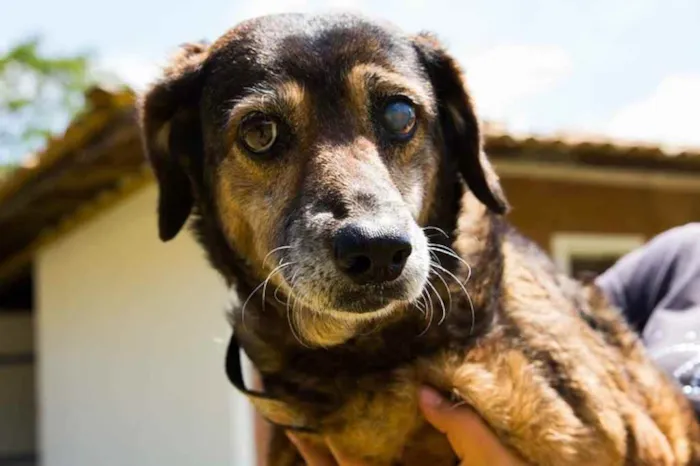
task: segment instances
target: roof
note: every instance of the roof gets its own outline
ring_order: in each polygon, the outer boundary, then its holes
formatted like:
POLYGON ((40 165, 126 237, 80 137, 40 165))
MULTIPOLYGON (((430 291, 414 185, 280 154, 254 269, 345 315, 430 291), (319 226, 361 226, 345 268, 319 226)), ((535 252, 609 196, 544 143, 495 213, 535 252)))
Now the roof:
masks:
POLYGON ((530 162, 542 162, 550 164, 583 166, 603 168, 620 168, 654 172, 685 173, 696 173, 700 175, 700 149, 689 149, 673 152, 656 145, 631 142, 626 142, 598 137, 584 137, 573 135, 564 135, 557 137, 530 136, 520 137, 501 133, 497 134, 491 133, 486 136, 486 150, 490 157, 499 160, 526 160, 530 162))
POLYGON ((19 167, 4 175, 0 183, 0 288, 11 278, 29 268, 34 251, 59 232, 67 229, 82 218, 88 218, 97 205, 105 204, 118 193, 137 183, 133 180, 148 177, 135 119, 134 94, 128 89, 112 92, 99 88, 92 88, 86 94, 86 109, 72 121, 64 133, 48 140, 44 150, 28 159, 19 167))
MULTIPOLYGON (((48 140, 44 150, 25 162, 23 166, 0 177, 0 260, 0 287, 10 279, 28 271, 34 252, 58 235, 77 226, 127 194, 151 182, 152 176, 147 166, 137 126, 134 93, 128 89, 109 91, 100 87, 87 91, 87 107, 69 126, 63 134, 48 140)), ((486 151, 496 163, 513 161, 605 170, 631 169, 653 173, 678 173, 695 176, 700 184, 700 150, 673 154, 655 146, 623 143, 616 141, 568 136, 553 137, 515 136, 487 127, 485 141, 486 151)))

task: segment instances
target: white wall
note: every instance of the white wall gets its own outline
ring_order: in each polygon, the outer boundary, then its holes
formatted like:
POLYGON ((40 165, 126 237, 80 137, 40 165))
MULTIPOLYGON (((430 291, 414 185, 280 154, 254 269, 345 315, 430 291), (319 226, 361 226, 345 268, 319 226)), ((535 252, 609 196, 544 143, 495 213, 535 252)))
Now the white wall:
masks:
MULTIPOLYGON (((35 388, 34 365, 29 361, 25 363, 0 364, 0 458, 31 454, 35 452, 35 388)), ((0 314, 0 356, 8 356, 29 355, 33 354, 33 323, 31 314, 27 313, 16 313, 0 314)))
POLYGON ((80 229, 41 251, 35 264, 38 283, 37 343, 40 391, 40 448, 44 466, 212 466, 225 465, 246 466, 254 464, 251 412, 246 400, 237 394, 224 375, 225 346, 230 330, 224 316, 226 294, 223 283, 207 264, 200 249, 187 233, 168 243, 161 243, 156 234, 156 188, 152 185, 80 229))

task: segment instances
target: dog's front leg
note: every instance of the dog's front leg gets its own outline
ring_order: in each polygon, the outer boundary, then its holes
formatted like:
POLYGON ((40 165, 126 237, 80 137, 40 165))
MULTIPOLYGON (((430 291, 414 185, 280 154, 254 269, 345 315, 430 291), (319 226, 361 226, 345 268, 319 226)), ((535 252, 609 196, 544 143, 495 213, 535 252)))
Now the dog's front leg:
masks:
POLYGON ((530 464, 542 466, 624 465, 626 453, 624 442, 620 445, 597 432, 593 427, 584 424, 531 362, 518 350, 508 348, 497 342, 491 344, 487 342, 461 356, 447 356, 438 361, 433 360, 421 368, 428 372, 427 379, 439 388, 450 391, 457 403, 462 402, 472 406, 508 447, 530 464))

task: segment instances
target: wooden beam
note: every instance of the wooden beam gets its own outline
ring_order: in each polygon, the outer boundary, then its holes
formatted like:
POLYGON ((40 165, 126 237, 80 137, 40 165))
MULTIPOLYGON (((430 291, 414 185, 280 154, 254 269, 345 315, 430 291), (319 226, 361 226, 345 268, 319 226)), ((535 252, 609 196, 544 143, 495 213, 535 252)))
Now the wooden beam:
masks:
POLYGON ((72 157, 65 157, 50 170, 35 178, 32 183, 24 186, 11 196, 9 196, 0 202, 0 222, 10 218, 42 195, 54 189, 61 181, 65 175, 70 173, 82 164, 87 164, 120 146, 138 137, 137 129, 132 122, 117 129, 95 143, 88 144, 86 148, 79 151, 72 157))
MULTIPOLYGON (((102 170, 97 167, 94 171, 91 167, 87 168, 88 173, 78 173, 72 174, 63 178, 56 184, 55 188, 57 192, 56 196, 61 199, 66 195, 73 197, 77 197, 82 192, 92 192, 107 188, 126 176, 138 171, 140 164, 129 167, 125 167, 120 170, 114 169, 108 169, 102 170)), ((84 200, 89 202, 89 198, 84 200)))
MULTIPOLYGON (((1 223, 5 225, 45 224, 47 218, 64 215, 68 212, 71 212, 77 208, 83 203, 90 200, 87 197, 80 200, 66 200, 62 198, 57 198, 41 202, 37 202, 25 208, 17 215, 8 221, 1 223)), ((31 227, 23 227, 23 229, 31 229, 31 227)))
MULTIPOLYGON (((55 213, 70 212, 89 200, 85 196, 73 195, 62 195, 59 197, 51 197, 41 202, 34 203, 26 207, 17 218, 30 218, 36 215, 40 215, 45 212, 55 213)), ((13 218, 10 222, 15 223, 13 218)))
POLYGON ((80 186, 97 184, 102 185, 113 182, 125 176, 132 169, 138 169, 138 166, 134 166, 110 167, 105 167, 98 165, 89 166, 89 173, 72 173, 64 176, 60 183, 63 186, 69 189, 74 186, 80 186))
POLYGON ((694 193, 700 192, 700 174, 686 174, 657 171, 625 169, 608 167, 590 167, 560 163, 550 163, 504 160, 493 157, 492 162, 496 171, 501 178, 523 178, 535 180, 545 180, 575 183, 614 186, 694 193))
POLYGON ((112 94, 112 108, 98 110, 77 117, 78 122, 70 125, 61 139, 49 138, 46 148, 36 156, 38 163, 35 167, 27 168, 21 168, 9 175, 0 185, 0 204, 31 180, 40 175, 60 161, 68 154, 84 146, 91 136, 102 129, 113 120, 113 118, 126 110, 133 111, 134 96, 130 91, 116 94, 112 94))

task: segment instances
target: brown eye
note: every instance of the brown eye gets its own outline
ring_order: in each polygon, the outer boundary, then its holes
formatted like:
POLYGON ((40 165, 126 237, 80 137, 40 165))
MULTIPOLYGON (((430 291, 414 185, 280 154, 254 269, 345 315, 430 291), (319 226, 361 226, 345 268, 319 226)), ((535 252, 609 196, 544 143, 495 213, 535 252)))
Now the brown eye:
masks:
POLYGON ((272 148, 277 138, 277 124, 274 119, 261 113, 254 113, 244 119, 240 127, 240 140, 244 147, 249 151, 256 154, 261 154, 266 152, 272 148))
POLYGON ((384 109, 384 126, 393 137, 400 139, 407 139, 411 137, 416 124, 416 115, 414 106, 408 101, 402 99, 398 99, 389 102, 384 109))

